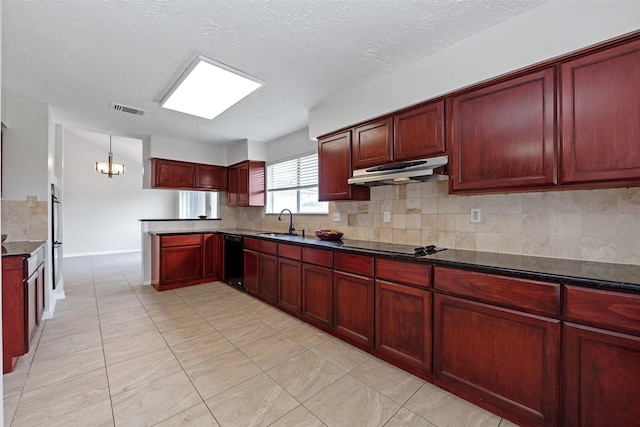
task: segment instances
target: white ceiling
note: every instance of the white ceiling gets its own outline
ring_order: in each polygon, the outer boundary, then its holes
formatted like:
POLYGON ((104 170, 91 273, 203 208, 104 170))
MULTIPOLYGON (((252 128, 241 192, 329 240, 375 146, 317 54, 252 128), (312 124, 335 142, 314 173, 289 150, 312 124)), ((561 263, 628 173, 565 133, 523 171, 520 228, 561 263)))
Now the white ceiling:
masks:
POLYGON ((98 1, 2 1, 2 85, 9 90, 50 105, 56 121, 66 127, 137 137, 152 135, 203 143, 224 144, 238 140, 270 141, 306 127, 308 110, 331 94, 432 54, 472 35, 544 3, 531 0, 390 0, 382 1, 282 0, 98 1), (198 53, 238 69, 265 82, 263 87, 211 121, 160 108, 158 102, 198 53), (147 110, 142 117, 110 110, 111 102, 147 110))

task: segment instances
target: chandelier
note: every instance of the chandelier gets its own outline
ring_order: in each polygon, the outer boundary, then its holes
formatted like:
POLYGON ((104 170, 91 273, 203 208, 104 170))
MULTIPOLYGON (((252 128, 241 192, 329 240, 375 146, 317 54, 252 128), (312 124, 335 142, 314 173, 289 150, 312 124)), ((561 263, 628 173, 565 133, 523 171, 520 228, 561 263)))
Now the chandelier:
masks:
POLYGON ((115 175, 120 175, 125 173, 125 168, 124 164, 113 163, 113 155, 111 149, 111 141, 112 137, 109 134, 109 145, 108 162, 95 162, 95 168, 97 172, 108 175, 109 178, 111 178, 115 175))

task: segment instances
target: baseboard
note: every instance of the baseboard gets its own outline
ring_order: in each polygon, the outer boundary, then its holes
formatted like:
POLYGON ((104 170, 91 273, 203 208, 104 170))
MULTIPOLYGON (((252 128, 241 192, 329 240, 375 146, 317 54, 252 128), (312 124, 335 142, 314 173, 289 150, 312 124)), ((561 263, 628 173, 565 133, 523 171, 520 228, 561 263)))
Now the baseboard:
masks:
POLYGON ((88 256, 111 255, 117 254, 134 253, 139 253, 142 251, 139 249, 128 249, 126 250, 112 251, 94 252, 72 253, 70 254, 64 253, 63 258, 79 257, 88 256))

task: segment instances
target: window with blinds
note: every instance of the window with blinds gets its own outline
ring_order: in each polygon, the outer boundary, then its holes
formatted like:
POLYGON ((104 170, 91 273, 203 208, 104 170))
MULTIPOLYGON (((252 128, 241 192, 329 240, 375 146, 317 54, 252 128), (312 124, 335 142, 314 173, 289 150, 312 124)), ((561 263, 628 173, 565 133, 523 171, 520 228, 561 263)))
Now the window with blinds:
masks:
POLYGON ((205 215, 209 218, 218 218, 218 192, 191 191, 179 191, 179 219, 198 219, 198 216, 205 215))
POLYGON ((328 213, 328 202, 318 202, 318 158, 317 153, 303 155, 299 157, 267 165, 267 213, 278 213, 285 209, 289 209, 294 213, 328 213))

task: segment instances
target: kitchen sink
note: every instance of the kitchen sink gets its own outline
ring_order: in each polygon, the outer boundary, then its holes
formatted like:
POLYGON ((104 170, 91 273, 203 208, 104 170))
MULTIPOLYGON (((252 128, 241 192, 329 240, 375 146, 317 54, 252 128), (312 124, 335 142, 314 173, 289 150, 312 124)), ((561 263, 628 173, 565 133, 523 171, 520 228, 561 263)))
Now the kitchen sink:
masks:
POLYGON ((260 236, 275 237, 294 236, 296 236, 296 234, 291 235, 287 233, 275 232, 262 232, 256 234, 260 236))

